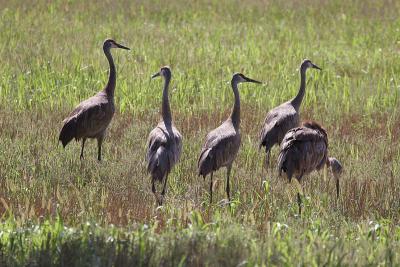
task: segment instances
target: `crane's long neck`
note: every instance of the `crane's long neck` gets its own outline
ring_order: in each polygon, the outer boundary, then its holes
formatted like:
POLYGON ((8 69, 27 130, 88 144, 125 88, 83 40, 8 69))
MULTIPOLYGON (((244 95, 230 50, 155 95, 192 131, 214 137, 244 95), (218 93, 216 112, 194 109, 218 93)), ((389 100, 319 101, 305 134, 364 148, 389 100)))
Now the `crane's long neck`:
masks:
POLYGON ((116 84, 116 70, 112 55, 109 48, 107 49, 108 48, 104 49, 104 52, 108 60, 109 64, 109 69, 110 67, 109 73, 109 77, 108 82, 105 88, 105 90, 108 96, 113 97, 116 84))
POLYGON ((166 75, 163 89, 162 104, 162 118, 165 124, 166 123, 171 123, 172 121, 172 117, 171 113, 169 100, 168 93, 169 85, 171 77, 167 76, 166 75))
POLYGON ((238 84, 236 81, 232 81, 231 83, 233 92, 234 94, 234 98, 235 98, 233 107, 232 111, 230 115, 231 120, 235 128, 239 128, 240 124, 240 97, 237 85, 238 84))
POLYGON ((301 79, 300 88, 297 95, 296 96, 291 102, 297 112, 298 112, 303 99, 305 94, 306 80, 306 68, 303 68, 303 66, 300 70, 301 79))

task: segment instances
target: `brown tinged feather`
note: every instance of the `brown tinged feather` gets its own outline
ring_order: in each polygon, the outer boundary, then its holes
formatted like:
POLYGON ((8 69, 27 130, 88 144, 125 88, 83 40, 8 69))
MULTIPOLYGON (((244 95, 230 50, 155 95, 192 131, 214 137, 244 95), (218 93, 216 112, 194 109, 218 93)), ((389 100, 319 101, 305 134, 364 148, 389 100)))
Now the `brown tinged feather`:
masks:
MULTIPOLYGON (((308 174, 315 170, 320 170, 325 165, 331 166, 336 181, 337 197, 339 193, 339 183, 338 176, 340 173, 342 168, 340 162, 333 158, 328 158, 328 139, 326 131, 321 125, 313 121, 308 121, 303 123, 301 127, 294 128, 287 132, 281 144, 279 157, 278 158, 278 170, 280 176, 284 172, 290 183, 293 176, 300 182, 303 176, 308 174)), ((299 213, 301 213, 301 199, 298 194, 299 206, 299 213)))
POLYGON ((59 142, 60 140, 62 144, 64 148, 65 148, 68 143, 73 139, 75 138, 76 134, 76 118, 72 118, 66 122, 63 126, 60 133, 59 138, 59 142))

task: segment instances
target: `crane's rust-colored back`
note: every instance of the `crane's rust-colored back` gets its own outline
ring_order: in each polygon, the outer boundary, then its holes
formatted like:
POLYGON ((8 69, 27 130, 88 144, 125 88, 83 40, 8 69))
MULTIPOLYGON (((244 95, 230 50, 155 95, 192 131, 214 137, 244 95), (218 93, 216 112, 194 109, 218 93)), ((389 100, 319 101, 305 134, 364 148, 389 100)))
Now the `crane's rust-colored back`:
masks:
MULTIPOLYGON (((339 178, 342 171, 342 166, 336 158, 328 158, 328 138, 325 129, 319 124, 313 121, 308 121, 303 123, 301 127, 295 128, 287 132, 281 144, 281 148, 278 160, 278 170, 280 176, 284 171, 290 183, 293 175, 300 183, 303 176, 308 174, 313 171, 321 169, 325 165, 331 168, 334 177, 336 181, 336 189, 337 199, 339 196, 339 178)), ((297 194, 297 199, 299 210, 299 214, 301 214, 301 200, 300 191, 297 194)))
POLYGON ((319 170, 326 164, 328 152, 328 140, 326 131, 316 122, 309 121, 304 123, 301 127, 294 128, 287 133, 281 144, 281 150, 278 159, 278 167, 279 173, 285 172, 290 181, 294 174, 298 179, 314 170, 319 170))

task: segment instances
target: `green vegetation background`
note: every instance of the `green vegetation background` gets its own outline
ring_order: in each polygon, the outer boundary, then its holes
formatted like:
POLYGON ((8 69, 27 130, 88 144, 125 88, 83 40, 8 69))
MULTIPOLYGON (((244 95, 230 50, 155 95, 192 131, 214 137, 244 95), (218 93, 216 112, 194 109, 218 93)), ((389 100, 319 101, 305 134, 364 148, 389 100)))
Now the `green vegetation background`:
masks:
MULTIPOLYGON (((68 1, 0 1, 0 265, 19 266, 73 265, 77 266, 148 265, 158 266, 349 265, 400 265, 400 233, 400 144, 399 84, 400 62, 400 1, 293 0, 285 1, 183 1, 104 1, 100 2, 68 1), (309 69, 306 95, 301 110, 302 119, 315 119, 327 129, 330 141, 330 154, 341 160, 345 169, 341 182, 341 197, 336 201, 333 179, 326 170, 305 178, 305 211, 301 218, 297 216, 295 190, 272 169, 267 171, 262 168, 264 152, 258 150, 258 133, 268 110, 294 96, 299 86, 298 66, 305 57, 323 68, 322 73, 309 69), (64 150, 56 143, 63 119, 76 104, 102 89, 107 79, 108 65, 101 48, 103 40, 110 37, 131 48, 130 52, 113 50, 118 73, 115 103, 118 108, 103 147, 105 162, 97 163, 95 142, 88 142, 85 161, 79 161, 80 145, 73 142, 64 150), (264 82, 263 86, 241 85, 242 115, 242 146, 233 168, 232 185, 234 202, 231 209, 217 203, 224 198, 225 170, 215 175, 215 204, 208 205, 208 181, 196 176, 197 157, 206 133, 217 126, 229 113, 233 98, 229 83, 232 73, 239 72, 264 82), (145 171, 144 157, 147 133, 158 123, 161 98, 161 80, 150 81, 150 75, 167 63, 173 69, 171 104, 176 125, 184 137, 184 149, 181 161, 170 175, 165 207, 157 209, 150 188, 150 180, 145 171), (269 181, 261 186, 263 175, 269 181)), ((277 152, 275 148, 272 155, 275 163, 277 152)))

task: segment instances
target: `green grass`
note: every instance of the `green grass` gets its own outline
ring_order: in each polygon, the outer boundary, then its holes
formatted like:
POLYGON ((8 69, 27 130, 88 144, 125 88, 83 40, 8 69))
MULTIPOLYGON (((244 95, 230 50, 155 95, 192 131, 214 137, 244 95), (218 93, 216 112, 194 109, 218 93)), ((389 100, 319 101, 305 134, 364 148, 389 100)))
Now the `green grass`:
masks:
MULTIPOLYGON (((174 1, 112 1, 90 5, 77 1, 40 1, 36 2, 0 1, 0 232, 0 265, 19 266, 73 265, 77 266, 144 265, 163 266, 344 265, 400 265, 400 178, 400 81, 400 37, 399 1, 268 1, 174 1), (336 201, 333 179, 326 170, 308 176, 304 182, 306 196, 304 214, 298 216, 294 189, 273 170, 265 171, 262 167, 264 152, 258 150, 258 133, 268 110, 296 95, 299 84, 298 68, 303 58, 309 58, 324 71, 307 71, 307 92, 301 108, 302 119, 315 119, 327 129, 330 142, 330 155, 338 158, 346 168, 341 180, 341 197, 336 201), (79 161, 80 145, 73 142, 64 150, 57 142, 63 119, 75 105, 103 88, 107 78, 108 65, 101 48, 103 40, 110 37, 129 47, 132 51, 112 50, 118 73, 116 93, 117 110, 103 147, 104 163, 96 162, 96 142, 88 141, 84 162, 79 161), (214 205, 208 205, 208 181, 196 176, 197 157, 207 132, 220 124, 229 114, 233 99, 229 83, 232 74, 237 71, 264 82, 263 86, 241 84, 242 118, 242 145, 233 168, 231 184, 234 202, 231 209, 217 204, 224 198, 225 169, 215 174, 214 205), (147 134, 158 123, 162 81, 150 79, 151 74, 167 63, 173 70, 171 102, 175 124, 184 136, 184 147, 181 160, 169 177, 166 204, 161 210, 156 208, 144 162, 147 134), (261 178, 266 175, 269 182, 261 188, 261 178)), ((278 153, 276 147, 273 151, 273 163, 278 153)))

